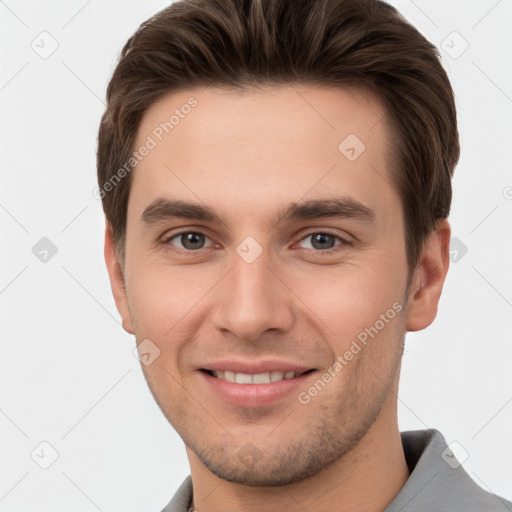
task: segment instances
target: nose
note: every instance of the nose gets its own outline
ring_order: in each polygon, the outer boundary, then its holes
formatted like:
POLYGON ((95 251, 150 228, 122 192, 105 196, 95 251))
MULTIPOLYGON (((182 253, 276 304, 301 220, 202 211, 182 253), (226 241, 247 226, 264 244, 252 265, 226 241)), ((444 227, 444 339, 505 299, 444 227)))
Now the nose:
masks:
POLYGON ((293 294, 280 277, 278 269, 264 251, 255 261, 250 262, 246 261, 235 252, 233 256, 233 268, 222 282, 222 286, 217 297, 217 305, 213 317, 215 327, 222 331, 231 333, 239 339, 251 342, 256 341, 269 331, 276 333, 288 331, 292 326, 294 319, 292 306, 293 302, 293 294))

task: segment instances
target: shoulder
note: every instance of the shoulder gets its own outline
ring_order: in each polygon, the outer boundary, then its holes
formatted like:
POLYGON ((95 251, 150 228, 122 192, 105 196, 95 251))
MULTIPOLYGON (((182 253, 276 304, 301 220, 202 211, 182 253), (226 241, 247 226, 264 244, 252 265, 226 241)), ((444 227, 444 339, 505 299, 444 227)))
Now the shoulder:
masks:
POLYGON ((172 499, 167 505, 161 512, 188 512, 192 498, 192 482, 190 474, 183 482, 176 492, 172 499))
POLYGON ((512 503, 481 488, 468 474, 450 449, 441 433, 434 429, 401 432, 404 453, 411 473, 406 484, 385 512, 411 511, 420 512, 429 512, 433 510, 443 510, 473 512, 512 512, 512 503))

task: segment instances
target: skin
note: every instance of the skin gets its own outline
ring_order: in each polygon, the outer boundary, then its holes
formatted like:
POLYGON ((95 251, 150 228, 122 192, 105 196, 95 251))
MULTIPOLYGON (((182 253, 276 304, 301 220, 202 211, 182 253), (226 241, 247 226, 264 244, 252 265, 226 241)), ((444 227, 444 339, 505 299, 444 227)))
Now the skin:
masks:
POLYGON ((427 240, 409 289, 402 208, 389 171, 388 146, 394 142, 380 102, 366 90, 296 86, 283 86, 241 91, 212 88, 193 89, 165 95, 144 113, 135 145, 139 148, 155 128, 192 95, 199 103, 134 169, 128 206, 124 281, 108 223, 106 231, 105 256, 115 300, 126 331, 135 334, 138 344, 148 338, 160 349, 160 356, 142 370, 160 408, 186 444, 194 490, 194 507, 200 512, 272 511, 293 510, 372 512, 385 510, 409 477, 397 422, 397 396, 404 332, 424 329, 434 320, 448 265, 449 223, 442 219, 427 240), (308 404, 299 403, 296 392, 267 406, 232 406, 210 389, 198 367, 229 356, 245 360, 269 358, 291 361, 315 370, 299 390, 306 390, 350 348, 352 341, 397 303, 403 307, 308 404), (291 203, 336 197, 354 200, 372 210, 375 219, 333 217, 275 222, 274 214, 291 203), (215 209, 223 222, 167 217, 149 224, 140 219, 150 204, 160 198, 188 201, 215 209), (355 161, 349 161, 337 148, 348 134, 355 134, 367 147, 355 161), (255 239, 263 251, 256 260, 248 264, 235 249, 248 235, 255 239), (199 249, 187 249, 179 237, 169 238, 180 231, 200 232, 199 249), (313 234, 325 232, 335 236, 319 247, 313 234))

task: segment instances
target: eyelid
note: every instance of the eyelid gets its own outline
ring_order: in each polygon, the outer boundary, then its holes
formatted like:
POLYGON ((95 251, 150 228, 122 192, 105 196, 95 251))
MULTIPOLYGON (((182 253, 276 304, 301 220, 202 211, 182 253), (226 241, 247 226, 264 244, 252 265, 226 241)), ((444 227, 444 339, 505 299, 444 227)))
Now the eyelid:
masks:
MULTIPOLYGON (((324 234, 332 236, 338 239, 341 243, 337 244, 333 247, 325 250, 319 249, 314 249, 304 248, 307 250, 319 253, 329 253, 337 250, 336 248, 340 246, 347 246, 352 245, 353 241, 351 241, 349 236, 344 236, 327 228, 317 228, 302 235, 294 245, 294 246, 306 239, 316 234, 324 234)), ((193 229, 195 228, 190 228, 186 229, 182 229, 178 231, 164 234, 162 238, 162 243, 172 245, 170 242, 173 239, 185 234, 193 233, 202 235, 212 243, 208 246, 194 250, 175 248, 178 252, 191 254, 193 253, 197 253, 203 249, 218 246, 203 230, 203 228, 193 229)))
POLYGON ((349 236, 344 236, 338 233, 328 229, 317 228, 316 230, 310 231, 306 234, 302 236, 299 240, 296 245, 306 239, 316 234, 324 234, 332 236, 338 239, 342 243, 337 244, 333 247, 328 249, 323 250, 319 249, 305 249, 307 250, 316 252, 327 253, 332 252, 338 250, 335 248, 342 246, 348 246, 353 244, 349 236))
POLYGON ((218 245, 213 242, 209 236, 200 229, 189 229, 191 228, 170 233, 168 232, 162 236, 162 243, 164 244, 173 245, 169 242, 173 239, 181 236, 182 235, 192 233, 202 235, 212 243, 209 246, 194 250, 190 250, 182 248, 177 247, 176 250, 183 253, 193 253, 198 252, 202 249, 218 245))

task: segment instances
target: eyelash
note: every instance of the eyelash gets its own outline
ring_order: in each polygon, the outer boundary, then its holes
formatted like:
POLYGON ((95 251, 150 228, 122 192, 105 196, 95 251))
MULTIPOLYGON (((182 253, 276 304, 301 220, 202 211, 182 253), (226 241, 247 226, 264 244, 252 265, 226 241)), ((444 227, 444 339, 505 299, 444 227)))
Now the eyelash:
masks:
MULTIPOLYGON (((325 250, 315 249, 305 249, 308 251, 316 253, 329 254, 339 251, 344 247, 352 245, 352 243, 346 239, 338 235, 327 230, 322 230, 320 231, 314 231, 302 237, 299 241, 299 243, 316 234, 322 234, 332 236, 341 242, 333 247, 325 250)), ((205 234, 199 231, 185 230, 171 235, 165 238, 162 243, 167 246, 172 246, 171 241, 172 240, 186 234, 191 234, 191 233, 205 236, 209 241, 209 237, 205 234)), ((195 250, 181 249, 171 249, 176 252, 191 256, 208 247, 204 247, 195 250)))

